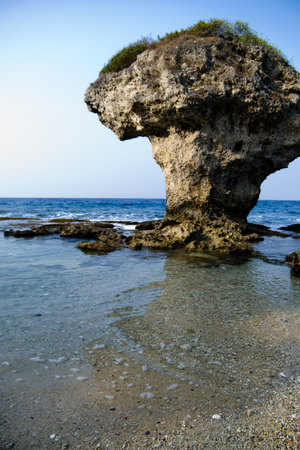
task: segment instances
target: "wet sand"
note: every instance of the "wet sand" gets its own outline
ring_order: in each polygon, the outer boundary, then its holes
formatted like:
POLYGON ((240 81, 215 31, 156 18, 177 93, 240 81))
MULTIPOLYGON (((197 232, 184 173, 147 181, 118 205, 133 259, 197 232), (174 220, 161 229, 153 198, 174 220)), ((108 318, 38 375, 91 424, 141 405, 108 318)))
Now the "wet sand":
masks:
POLYGON ((22 375, 29 363, 24 360, 24 367, 13 368, 13 364, 1 366, 2 394, 1 449, 13 448, 20 449, 89 449, 102 448, 119 449, 158 448, 191 449, 214 448, 218 449, 287 448, 300 448, 300 394, 299 334, 300 328, 300 280, 291 278, 288 267, 266 263, 256 258, 242 264, 231 260, 177 252, 168 256, 164 268, 166 279, 131 291, 136 295, 146 290, 157 291, 157 297, 148 305, 144 315, 135 307, 113 307, 106 315, 112 321, 109 331, 101 338, 87 344, 83 361, 69 359, 63 369, 58 370, 60 362, 31 361, 37 373, 46 371, 47 375, 16 382, 22 375))

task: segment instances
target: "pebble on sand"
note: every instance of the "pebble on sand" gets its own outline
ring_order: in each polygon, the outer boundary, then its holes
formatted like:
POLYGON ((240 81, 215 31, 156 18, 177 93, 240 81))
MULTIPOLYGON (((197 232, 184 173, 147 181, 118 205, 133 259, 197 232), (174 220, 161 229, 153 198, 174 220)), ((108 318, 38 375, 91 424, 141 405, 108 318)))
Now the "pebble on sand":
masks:
POLYGON ((177 367, 179 369, 183 369, 187 366, 183 363, 180 363, 177 367))
POLYGON ((166 389, 169 390, 173 390, 177 388, 178 386, 178 384, 174 384, 170 386, 166 389))
POLYGON ((141 393, 140 395, 142 399, 150 399, 154 397, 154 395, 152 393, 148 392, 143 392, 145 393, 141 393))

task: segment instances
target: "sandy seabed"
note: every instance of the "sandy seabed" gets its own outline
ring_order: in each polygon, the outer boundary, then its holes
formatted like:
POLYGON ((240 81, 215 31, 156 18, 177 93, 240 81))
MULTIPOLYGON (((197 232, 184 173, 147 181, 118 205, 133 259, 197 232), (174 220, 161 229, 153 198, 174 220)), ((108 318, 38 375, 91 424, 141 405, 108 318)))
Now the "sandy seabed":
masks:
POLYGON ((111 308, 106 315, 111 322, 108 332, 99 339, 84 345, 84 363, 80 364, 76 355, 62 362, 56 359, 46 361, 40 355, 15 367, 14 362, 4 361, 1 366, 1 449, 134 449, 146 448, 199 449, 205 448, 228 449, 293 449, 300 448, 300 358, 300 280, 291 278, 288 266, 269 264, 259 259, 254 259, 241 263, 232 260, 177 252, 167 256, 164 266, 166 279, 130 290, 135 296, 142 295, 148 290, 157 294, 142 313, 132 305, 111 308))

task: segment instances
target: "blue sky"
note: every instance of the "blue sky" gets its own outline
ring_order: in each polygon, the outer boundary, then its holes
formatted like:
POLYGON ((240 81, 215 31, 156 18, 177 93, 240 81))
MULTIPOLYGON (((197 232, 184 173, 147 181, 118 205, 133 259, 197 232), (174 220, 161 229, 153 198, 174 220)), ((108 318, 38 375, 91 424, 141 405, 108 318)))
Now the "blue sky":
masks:
MULTIPOLYGON (((151 156, 151 145, 145 137, 120 143, 114 134, 100 123, 96 115, 89 113, 83 101, 86 88, 98 77, 98 73, 111 56, 126 45, 144 36, 156 37, 177 29, 185 28, 199 21, 215 17, 249 22, 251 28, 261 33, 284 52, 296 68, 300 71, 299 32, 300 0, 253 0, 249 3, 238 0, 184 0, 154 0, 150 2, 113 0, 107 1, 97 0, 0 0, 0 108, 1 122, 0 145, 0 197, 130 197, 161 198, 165 196, 163 173, 151 156)), ((260 198, 300 200, 300 158, 290 164, 289 168, 270 176, 263 184, 260 198)))

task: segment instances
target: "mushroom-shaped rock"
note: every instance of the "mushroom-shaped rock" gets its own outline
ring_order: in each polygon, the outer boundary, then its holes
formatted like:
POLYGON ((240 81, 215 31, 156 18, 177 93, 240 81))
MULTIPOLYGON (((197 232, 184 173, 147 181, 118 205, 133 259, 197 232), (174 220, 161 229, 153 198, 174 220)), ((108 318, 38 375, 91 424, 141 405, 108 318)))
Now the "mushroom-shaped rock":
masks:
MULTIPOLYGON (((283 168, 300 155, 300 74, 279 55, 264 48, 250 43, 243 43, 219 35, 206 37, 183 36, 140 54, 130 67, 114 73, 100 73, 99 77, 86 91, 85 101, 90 111, 97 113, 101 122, 115 132, 119 139, 123 140, 146 135, 152 143, 153 156, 162 169, 165 177, 166 197, 166 215, 160 230, 148 232, 148 241, 155 237, 157 247, 161 236, 161 246, 172 246, 177 241, 193 250, 206 248, 203 242, 207 242, 209 249, 228 251, 228 242, 234 246, 237 241, 245 242, 247 216, 259 198, 261 184, 269 174, 283 168)), ((249 249, 247 242, 241 246, 249 249)))

